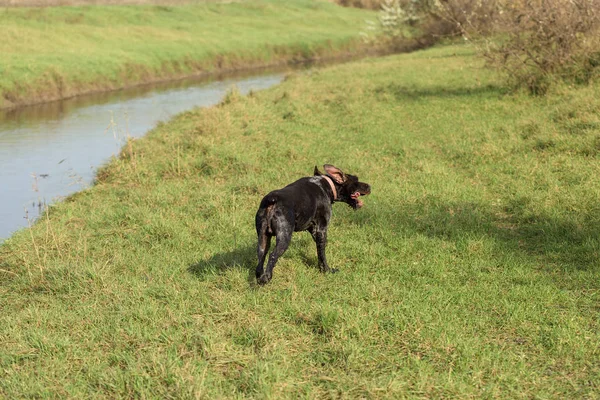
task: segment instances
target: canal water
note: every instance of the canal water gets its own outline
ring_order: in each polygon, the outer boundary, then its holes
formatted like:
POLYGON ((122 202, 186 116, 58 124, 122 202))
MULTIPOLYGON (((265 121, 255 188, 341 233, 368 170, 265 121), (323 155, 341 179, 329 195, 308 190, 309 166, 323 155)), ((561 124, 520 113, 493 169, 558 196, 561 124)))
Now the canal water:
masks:
POLYGON ((113 156, 118 154, 127 137, 140 138, 160 121, 164 121, 176 114, 200 106, 216 105, 234 85, 242 94, 270 87, 282 81, 284 72, 264 71, 260 74, 230 77, 213 81, 190 79, 87 96, 0 112, 0 243, 17 230, 27 226, 37 218, 46 206, 88 186, 93 182, 96 170, 113 156))

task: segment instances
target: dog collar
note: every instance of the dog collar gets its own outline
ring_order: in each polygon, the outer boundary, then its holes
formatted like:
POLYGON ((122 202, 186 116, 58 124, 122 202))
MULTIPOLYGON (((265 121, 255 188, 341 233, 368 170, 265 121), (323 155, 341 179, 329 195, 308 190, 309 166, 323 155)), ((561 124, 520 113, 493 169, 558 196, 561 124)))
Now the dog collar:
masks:
POLYGON ((321 175, 328 183, 330 185, 334 198, 334 202, 337 198, 337 192, 335 188, 335 186, 332 180, 329 176, 323 175, 321 175))

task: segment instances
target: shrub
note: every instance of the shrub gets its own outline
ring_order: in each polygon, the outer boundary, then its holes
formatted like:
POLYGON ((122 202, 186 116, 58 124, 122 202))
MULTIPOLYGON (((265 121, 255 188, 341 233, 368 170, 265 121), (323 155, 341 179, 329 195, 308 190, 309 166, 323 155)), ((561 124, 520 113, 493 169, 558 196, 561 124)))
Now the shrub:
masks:
POLYGON ((375 10, 380 8, 384 0, 336 0, 337 3, 345 7, 351 7, 360 8, 371 9, 375 10))
POLYGON ((494 18, 495 2, 487 2, 480 0, 382 0, 377 25, 370 30, 378 30, 391 40, 404 44, 407 37, 413 38, 423 46, 430 45, 444 38, 459 36, 468 30, 472 32, 476 31, 481 33, 486 32, 489 26, 489 21, 494 18))
POLYGON ((487 41, 484 53, 491 65, 501 70, 518 86, 525 86, 534 94, 544 94, 554 80, 560 79, 577 83, 587 83, 594 75, 600 63, 600 0, 523 0, 518 2, 508 2, 500 7, 499 18, 496 23, 496 38, 487 41))
POLYGON ((490 33, 494 21, 497 19, 499 10, 499 1, 489 0, 416 0, 416 2, 422 4, 423 11, 429 14, 431 27, 427 29, 431 34, 435 34, 437 30, 447 36, 455 36, 462 35, 467 31, 481 35, 485 35, 490 33))
POLYGON ((490 65, 505 74, 511 84, 528 88, 532 94, 543 94, 555 80, 559 79, 577 83, 586 83, 595 76, 600 65, 600 0, 431 0, 384 0, 379 21, 380 30, 393 40, 402 40, 406 38, 407 27, 412 27, 411 34, 417 34, 422 43, 431 44, 442 38, 461 35, 475 43, 490 65))

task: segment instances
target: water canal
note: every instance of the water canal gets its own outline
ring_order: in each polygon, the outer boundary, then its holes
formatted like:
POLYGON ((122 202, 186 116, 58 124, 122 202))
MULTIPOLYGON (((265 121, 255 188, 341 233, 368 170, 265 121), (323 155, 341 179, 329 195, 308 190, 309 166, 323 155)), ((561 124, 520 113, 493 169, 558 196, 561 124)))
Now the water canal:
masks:
POLYGON ((90 185, 93 181, 97 168, 108 161, 110 157, 118 154, 127 137, 140 138, 160 121, 164 121, 176 114, 200 106, 210 106, 218 103, 234 84, 242 94, 267 88, 281 82, 285 73, 281 71, 263 71, 252 76, 238 76, 209 81, 196 78, 139 87, 113 92, 90 95, 0 112, 0 243, 17 230, 27 226, 44 211, 45 205, 55 202, 90 185))

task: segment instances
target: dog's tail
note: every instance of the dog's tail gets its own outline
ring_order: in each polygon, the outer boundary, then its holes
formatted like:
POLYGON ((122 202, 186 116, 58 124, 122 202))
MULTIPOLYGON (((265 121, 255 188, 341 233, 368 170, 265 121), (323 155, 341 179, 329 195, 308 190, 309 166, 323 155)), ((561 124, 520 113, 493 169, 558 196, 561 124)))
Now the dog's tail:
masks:
POLYGON ((257 232, 259 235, 267 233, 269 234, 273 234, 273 231, 271 221, 272 220, 275 208, 275 204, 277 203, 278 199, 277 195, 273 194, 269 194, 263 198, 256 216, 256 224, 257 232))
POLYGON ((261 200, 260 208, 266 208, 271 205, 275 204, 278 200, 278 196, 275 194, 271 193, 269 194, 263 198, 262 202, 261 200))

